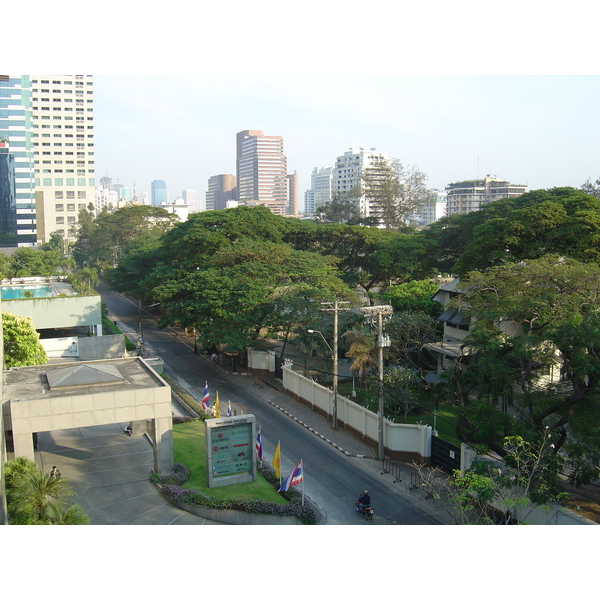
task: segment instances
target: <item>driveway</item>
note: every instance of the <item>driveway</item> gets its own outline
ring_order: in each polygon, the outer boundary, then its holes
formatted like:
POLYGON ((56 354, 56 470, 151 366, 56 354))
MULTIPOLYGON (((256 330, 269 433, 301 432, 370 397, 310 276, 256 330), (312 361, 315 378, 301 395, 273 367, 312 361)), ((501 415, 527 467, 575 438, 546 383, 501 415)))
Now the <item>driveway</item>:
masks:
POLYGON ((146 436, 131 437, 125 431, 126 423, 118 424, 39 433, 37 459, 40 468, 47 474, 55 464, 64 478, 68 480, 77 494, 75 501, 82 506, 92 525, 193 525, 220 524, 191 514, 174 507, 161 496, 148 478, 153 465, 152 446, 146 436))

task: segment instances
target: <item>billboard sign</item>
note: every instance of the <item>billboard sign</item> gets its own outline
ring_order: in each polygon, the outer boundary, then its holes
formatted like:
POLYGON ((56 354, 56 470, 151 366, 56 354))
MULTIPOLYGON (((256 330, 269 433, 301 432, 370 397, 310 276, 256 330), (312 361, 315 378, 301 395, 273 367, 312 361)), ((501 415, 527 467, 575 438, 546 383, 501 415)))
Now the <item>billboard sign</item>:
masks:
POLYGON ((217 487, 256 480, 256 467, 254 455, 254 442, 256 435, 255 419, 254 415, 242 415, 205 420, 205 434, 208 488, 217 487))

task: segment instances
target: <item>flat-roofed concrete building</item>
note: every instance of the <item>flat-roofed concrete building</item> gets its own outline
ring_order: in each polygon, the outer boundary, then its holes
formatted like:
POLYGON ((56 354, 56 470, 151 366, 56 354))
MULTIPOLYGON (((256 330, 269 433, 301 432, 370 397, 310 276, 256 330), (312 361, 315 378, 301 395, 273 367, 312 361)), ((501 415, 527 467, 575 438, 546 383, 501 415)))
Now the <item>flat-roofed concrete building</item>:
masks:
POLYGON ((131 423, 132 430, 144 432, 149 421, 153 443, 154 470, 165 475, 174 469, 172 427, 171 387, 141 357, 117 359, 82 362, 70 362, 13 368, 3 372, 2 395, 2 417, 4 430, 9 433, 14 456, 22 456, 34 461, 34 434, 41 432, 79 428, 118 423, 131 423))
POLYGON ((363 184, 363 176, 374 170, 379 163, 387 161, 389 156, 379 152, 374 148, 367 150, 360 148, 359 151, 350 150, 337 157, 332 175, 331 184, 332 198, 341 199, 351 198, 357 202, 361 216, 366 217, 372 216, 374 209, 369 199, 362 194, 363 184))
POLYGON ((498 199, 518 197, 526 192, 528 186, 523 184, 513 184, 488 174, 485 178, 461 181, 448 184, 445 189, 447 195, 446 210, 446 215, 457 214, 467 214, 478 210, 483 206, 498 199))

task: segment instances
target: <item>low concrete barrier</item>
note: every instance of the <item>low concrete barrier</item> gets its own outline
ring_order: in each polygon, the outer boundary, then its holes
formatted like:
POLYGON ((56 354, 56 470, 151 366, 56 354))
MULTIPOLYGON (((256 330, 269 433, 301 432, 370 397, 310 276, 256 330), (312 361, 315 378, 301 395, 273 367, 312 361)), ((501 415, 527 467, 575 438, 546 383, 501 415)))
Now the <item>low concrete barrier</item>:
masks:
POLYGON ((172 504, 183 510, 203 518, 221 523, 235 525, 301 525, 305 524, 299 518, 291 516, 281 516, 252 513, 230 509, 220 509, 195 505, 185 504, 174 500, 162 492, 162 486, 157 483, 157 487, 162 496, 172 504))

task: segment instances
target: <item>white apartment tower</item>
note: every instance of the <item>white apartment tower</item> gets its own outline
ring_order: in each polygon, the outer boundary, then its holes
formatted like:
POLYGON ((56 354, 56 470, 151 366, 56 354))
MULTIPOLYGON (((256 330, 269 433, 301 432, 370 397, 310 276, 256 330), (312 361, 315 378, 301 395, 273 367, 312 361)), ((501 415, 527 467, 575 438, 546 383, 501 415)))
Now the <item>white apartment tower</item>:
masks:
POLYGON ((35 190, 38 243, 47 243, 52 232, 59 232, 67 241, 75 240, 79 210, 86 209, 89 203, 95 204, 94 123, 93 86, 92 75, 31 75, 31 98, 35 163, 35 190))
POLYGON ((315 167, 311 175, 311 189, 305 193, 305 211, 308 216, 312 216, 318 208, 331 201, 332 197, 332 187, 333 167, 315 167))
POLYGON ((288 199, 287 157, 283 154, 283 138, 279 136, 265 136, 262 131, 254 130, 245 130, 237 133, 237 168, 236 172, 238 201, 240 205, 254 206, 261 205, 267 206, 273 213, 283 216, 287 215, 288 199))
POLYGON ((367 173, 368 169, 374 166, 379 162, 388 160, 387 155, 378 152, 372 147, 368 152, 361 148, 357 153, 351 149, 337 158, 332 174, 331 187, 332 198, 336 198, 343 199, 349 197, 356 197, 359 207, 360 213, 363 217, 367 217, 371 216, 371 209, 369 201, 363 196, 361 192, 363 185, 362 177, 367 173))
POLYGON ((497 178, 488 174, 484 179, 466 180, 448 184, 445 189, 447 194, 447 205, 446 214, 467 214, 471 212, 479 210, 482 206, 499 199, 517 197, 523 195, 527 190, 527 185, 519 184, 512 184, 507 181, 497 178))

